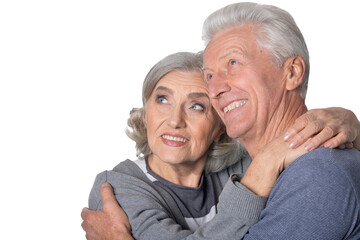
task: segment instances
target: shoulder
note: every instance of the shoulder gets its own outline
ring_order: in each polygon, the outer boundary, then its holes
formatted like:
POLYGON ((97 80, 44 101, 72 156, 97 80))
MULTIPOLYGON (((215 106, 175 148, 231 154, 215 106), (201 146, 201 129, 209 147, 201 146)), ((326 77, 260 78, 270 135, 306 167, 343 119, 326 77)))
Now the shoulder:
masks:
POLYGON ((121 162, 113 168, 113 170, 108 171, 104 171, 100 173, 96 176, 95 183, 94 185, 100 185, 105 182, 109 182, 113 187, 114 189, 120 183, 121 183, 123 179, 126 179, 143 175, 143 172, 135 162, 136 161, 126 160, 122 162, 121 162))
POLYGON ((113 188, 116 195, 120 191, 129 187, 132 185, 141 184, 139 182, 140 176, 144 175, 140 168, 137 165, 137 164, 130 160, 125 160, 114 167, 114 169, 109 171, 107 170, 99 173, 96 177, 92 188, 90 193, 89 200, 89 209, 101 209, 102 201, 101 203, 100 192, 101 185, 105 182, 109 182, 113 188))
POLYGON ((127 159, 126 160, 121 162, 113 168, 113 171, 116 172, 125 174, 129 174, 140 171, 139 170, 139 167, 137 163, 139 162, 143 162, 143 160, 140 160, 138 159, 134 161, 127 159))
POLYGON ((355 150, 345 150, 327 149, 321 148, 308 153, 297 159, 281 173, 269 197, 266 207, 262 213, 262 223, 261 228, 267 229, 263 226, 271 226, 276 221, 280 228, 287 232, 294 231, 294 234, 306 234, 301 237, 309 235, 308 239, 328 239, 329 235, 339 239, 353 231, 353 227, 358 225, 358 214, 360 210, 359 194, 360 188, 360 174, 358 174, 360 167, 360 162, 359 153, 355 150))
MULTIPOLYGON (((357 173, 360 172, 360 152, 354 149, 346 150, 334 149, 320 148, 305 154, 297 159, 285 169, 279 178, 279 183, 283 178, 288 181, 295 178, 302 180, 307 180, 312 182, 317 181, 328 183, 329 179, 331 182, 340 181, 347 184, 354 185, 351 183, 360 182, 360 175, 357 173)), ((357 188, 360 186, 353 186, 357 188)))
POLYGON ((327 212, 331 211, 335 214, 344 214, 343 207, 350 207, 349 209, 359 209, 360 175, 360 153, 356 150, 345 150, 321 148, 308 153, 297 159, 281 173, 269 197, 269 204, 274 204, 289 209, 295 208, 300 209, 302 208, 307 211, 320 214, 319 211, 327 212))

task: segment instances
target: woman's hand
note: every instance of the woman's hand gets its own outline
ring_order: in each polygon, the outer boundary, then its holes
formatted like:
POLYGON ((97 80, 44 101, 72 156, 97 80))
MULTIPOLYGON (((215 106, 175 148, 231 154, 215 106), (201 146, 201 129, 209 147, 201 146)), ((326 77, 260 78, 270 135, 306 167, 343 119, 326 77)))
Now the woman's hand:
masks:
POLYGON ((242 184, 257 195, 262 196, 269 196, 270 193, 277 179, 282 171, 288 166, 296 159, 307 152, 304 146, 307 142, 295 149, 289 148, 288 143, 284 142, 284 133, 273 140, 269 143, 253 158, 251 163, 240 182, 242 184))
POLYGON ((309 151, 323 145, 324 147, 331 148, 339 147, 340 148, 350 148, 354 147, 360 150, 360 123, 355 114, 350 110, 335 107, 331 108, 310 110, 296 120, 295 124, 286 131, 284 138, 284 140, 290 142, 290 147, 295 148, 303 143, 312 136, 312 138, 304 147, 309 151))

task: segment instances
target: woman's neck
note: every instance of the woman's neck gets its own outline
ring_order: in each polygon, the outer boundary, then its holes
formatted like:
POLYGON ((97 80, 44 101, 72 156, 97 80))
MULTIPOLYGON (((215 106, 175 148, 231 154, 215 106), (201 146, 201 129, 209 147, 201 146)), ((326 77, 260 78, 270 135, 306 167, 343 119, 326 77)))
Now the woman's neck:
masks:
POLYGON ((151 154, 147 159, 148 163, 148 167, 156 174, 166 180, 172 183, 183 186, 195 188, 199 186, 205 163, 205 160, 200 160, 195 163, 189 163, 173 164, 167 163, 161 160, 157 157, 151 154))

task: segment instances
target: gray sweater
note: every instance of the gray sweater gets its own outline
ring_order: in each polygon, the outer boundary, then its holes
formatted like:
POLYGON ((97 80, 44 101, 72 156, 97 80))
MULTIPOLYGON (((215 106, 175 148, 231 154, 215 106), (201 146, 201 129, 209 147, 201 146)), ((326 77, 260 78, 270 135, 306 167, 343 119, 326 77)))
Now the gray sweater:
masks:
POLYGON ((99 174, 96 178, 89 200, 89 208, 96 210, 102 209, 102 202, 99 193, 100 187, 103 182, 108 182, 113 186, 115 195, 117 200, 128 216, 132 229, 132 234, 135 239, 157 240, 164 239, 241 239, 247 232, 250 227, 258 221, 260 214, 266 203, 267 198, 257 196, 235 181, 229 180, 229 178, 232 174, 237 173, 236 177, 241 177, 250 163, 250 158, 245 158, 235 164, 217 173, 212 173, 206 176, 211 179, 214 189, 215 195, 219 196, 219 202, 217 206, 217 214, 211 221, 204 224, 194 231, 190 230, 178 205, 173 197, 163 188, 151 181, 141 169, 133 162, 129 160, 122 162, 111 171, 106 171, 99 174))

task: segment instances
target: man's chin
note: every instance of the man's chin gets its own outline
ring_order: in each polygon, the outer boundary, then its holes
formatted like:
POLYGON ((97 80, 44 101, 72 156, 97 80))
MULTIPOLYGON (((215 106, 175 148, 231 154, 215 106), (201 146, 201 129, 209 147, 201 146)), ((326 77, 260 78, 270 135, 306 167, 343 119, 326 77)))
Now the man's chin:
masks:
POLYGON ((227 135, 231 138, 235 139, 240 138, 242 134, 236 129, 230 129, 232 128, 228 129, 227 127, 227 135))
POLYGON ((242 119, 241 121, 238 121, 230 123, 229 122, 225 123, 227 135, 232 138, 235 139, 244 138, 247 132, 252 128, 252 124, 248 122, 245 123, 242 119))

